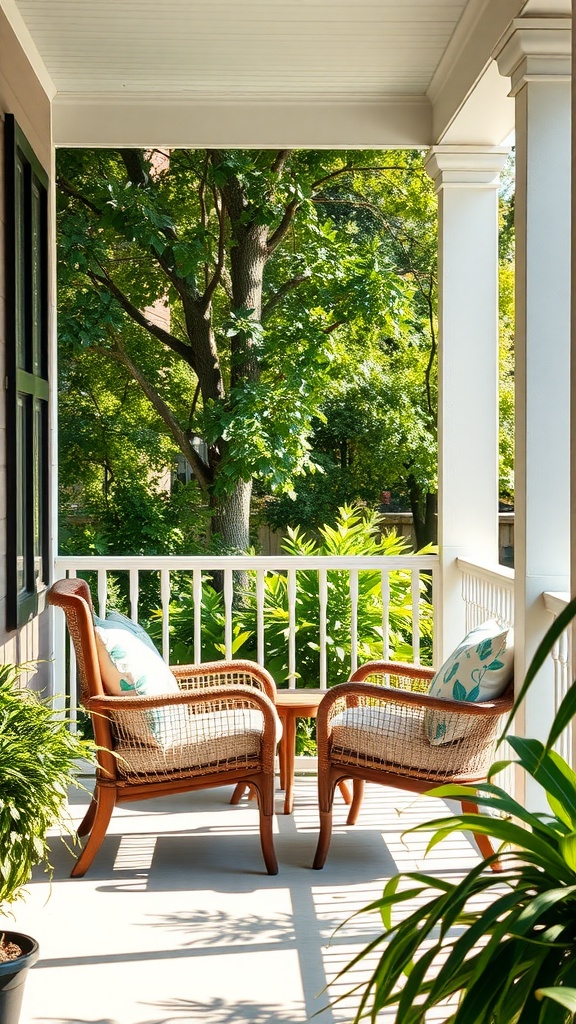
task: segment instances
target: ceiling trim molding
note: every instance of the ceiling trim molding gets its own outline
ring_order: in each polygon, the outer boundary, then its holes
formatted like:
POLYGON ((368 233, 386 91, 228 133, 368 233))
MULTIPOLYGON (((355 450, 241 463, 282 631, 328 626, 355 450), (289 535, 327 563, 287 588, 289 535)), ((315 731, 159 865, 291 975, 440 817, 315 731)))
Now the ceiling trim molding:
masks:
POLYGON ((364 103, 304 102, 291 103, 200 101, 168 97, 159 98, 149 94, 126 97, 93 94, 89 96, 57 95, 53 105, 53 143, 61 147, 93 147, 246 148, 363 149, 403 148, 428 149, 432 140, 432 115, 428 99, 403 97, 399 102, 364 103))

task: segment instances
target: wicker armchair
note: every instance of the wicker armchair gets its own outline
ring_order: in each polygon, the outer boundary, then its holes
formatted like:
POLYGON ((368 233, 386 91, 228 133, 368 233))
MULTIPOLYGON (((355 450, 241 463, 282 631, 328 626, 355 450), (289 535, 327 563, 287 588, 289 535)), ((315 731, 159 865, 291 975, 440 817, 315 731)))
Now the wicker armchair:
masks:
POLYGON ((81 704, 92 717, 95 739, 99 749, 95 788, 92 801, 77 834, 89 837, 72 871, 73 878, 85 875, 106 833, 114 807, 119 803, 232 784, 249 784, 258 797, 262 854, 269 875, 278 871, 273 842, 272 821, 274 810, 274 767, 278 733, 278 719, 275 709, 275 683, 266 671, 254 663, 239 661, 172 667, 181 692, 151 697, 106 695, 99 666, 90 592, 86 582, 77 578, 57 581, 48 591, 48 603, 63 608, 75 650, 81 684, 81 704), (161 723, 163 743, 158 742, 149 723, 161 723))
MULTIPOLYGON (((352 779, 354 793, 346 824, 355 824, 361 806, 365 780, 421 793, 444 783, 468 784, 485 780, 503 720, 513 705, 512 686, 499 698, 481 703, 473 703, 429 697, 427 691, 435 670, 412 665, 388 662, 371 662, 360 667, 347 682, 329 690, 319 706, 317 718, 318 778, 320 833, 313 867, 320 870, 324 865, 331 841, 333 800, 336 785, 343 779, 352 779), (458 737, 438 746, 429 741, 433 716, 440 714, 447 724, 449 736, 458 737)), ((474 836, 484 857, 494 853, 487 837, 479 834, 474 836)), ((464 813, 478 813, 475 802, 462 800, 464 813)))

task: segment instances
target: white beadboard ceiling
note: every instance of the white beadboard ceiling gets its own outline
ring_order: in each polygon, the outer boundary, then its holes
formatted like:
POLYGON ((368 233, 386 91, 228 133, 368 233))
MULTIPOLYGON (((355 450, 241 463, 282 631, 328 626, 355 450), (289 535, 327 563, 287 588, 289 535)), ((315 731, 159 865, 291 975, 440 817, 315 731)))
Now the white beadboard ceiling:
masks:
POLYGON ((438 143, 498 145, 513 125, 513 102, 507 99, 508 83, 500 77, 490 54, 512 20, 526 11, 546 15, 569 8, 570 0, 0 0, 3 9, 53 102, 53 140, 56 145, 113 145, 368 146, 427 146, 438 143))
POLYGON ((344 99, 356 101, 424 95, 469 0, 13 0, 59 93, 178 94, 201 99, 260 99, 264 96, 281 99, 344 99))

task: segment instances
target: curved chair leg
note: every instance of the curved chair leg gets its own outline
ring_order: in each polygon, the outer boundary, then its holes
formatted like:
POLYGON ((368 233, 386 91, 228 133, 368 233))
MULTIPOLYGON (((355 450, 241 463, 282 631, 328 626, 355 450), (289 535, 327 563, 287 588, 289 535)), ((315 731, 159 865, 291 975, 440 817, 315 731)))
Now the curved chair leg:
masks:
POLYGON ((278 865, 274 847, 273 832, 274 804, 274 793, 275 783, 274 778, 262 774, 258 779, 249 783, 250 793, 258 798, 259 824, 261 847, 267 872, 271 875, 278 875, 278 865))
MULTIPOLYGON (((483 858, 488 858, 493 857, 496 852, 490 841, 489 837, 483 834, 473 832, 474 837, 483 858)), ((478 804, 470 801, 462 800, 461 803, 462 810, 464 814, 479 814, 479 809, 478 804)), ((502 871, 502 865, 500 861, 492 861, 491 867, 494 872, 498 872, 502 871)))
POLYGON ((346 823, 348 825, 355 825, 360 811, 363 799, 365 786, 364 780, 355 778, 353 781, 353 797, 346 823))
POLYGON ((90 804, 84 817, 77 829, 77 835, 81 837, 88 835, 92 828, 96 814, 97 808, 97 798, 93 795, 90 804))
POLYGON ((71 877, 82 877, 90 866, 105 836, 115 804, 115 790, 110 787, 98 788, 96 799, 97 805, 92 828, 86 844, 71 872, 71 877))
POLYGON ((330 845, 332 832, 332 808, 337 780, 328 774, 326 778, 323 773, 318 775, 318 801, 320 813, 320 828, 316 852, 313 864, 313 868, 317 870, 324 866, 330 845))
POLYGON ((320 811, 320 828, 317 847, 313 864, 313 869, 317 870, 322 869, 325 863, 330 846, 332 831, 332 808, 327 811, 320 811))
POLYGON ((230 805, 238 805, 248 787, 248 784, 243 782, 239 782, 236 786, 230 800, 230 805))
POLYGON ((262 852, 267 872, 270 876, 278 874, 278 864, 274 848, 273 833, 273 816, 264 814, 261 810, 260 815, 260 836, 262 852))
POLYGON ((346 781, 341 780, 338 784, 343 800, 346 805, 350 805, 352 801, 352 797, 350 793, 349 788, 346 781))

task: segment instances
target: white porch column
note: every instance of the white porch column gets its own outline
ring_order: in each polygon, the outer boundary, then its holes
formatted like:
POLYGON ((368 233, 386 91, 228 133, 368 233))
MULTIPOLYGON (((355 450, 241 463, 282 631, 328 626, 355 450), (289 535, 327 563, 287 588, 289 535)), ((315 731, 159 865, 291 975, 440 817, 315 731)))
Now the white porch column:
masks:
MULTIPOLYGON (((515 509, 515 675, 519 686, 536 648, 551 623, 542 598, 544 591, 568 591, 570 574, 570 177, 571 151, 570 19, 530 18, 513 21, 495 54, 501 74, 510 77, 516 108, 516 372, 515 509)), ((550 659, 530 691, 519 726, 530 737, 545 739, 554 715, 554 672, 550 659)))
POLYGON ((431 149, 426 166, 436 185, 439 199, 439 409, 438 413, 439 483, 438 530, 442 585, 435 636, 438 663, 455 647, 465 633, 465 608, 461 593, 461 577, 456 567, 457 556, 468 557, 492 566, 498 564, 498 195, 499 173, 509 151, 503 147, 439 146, 431 149))

